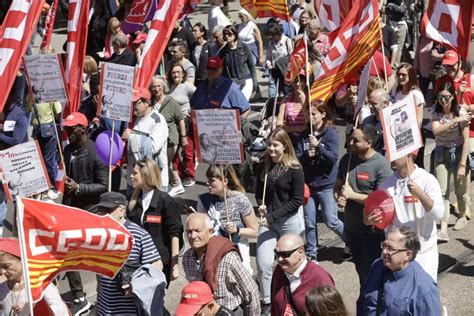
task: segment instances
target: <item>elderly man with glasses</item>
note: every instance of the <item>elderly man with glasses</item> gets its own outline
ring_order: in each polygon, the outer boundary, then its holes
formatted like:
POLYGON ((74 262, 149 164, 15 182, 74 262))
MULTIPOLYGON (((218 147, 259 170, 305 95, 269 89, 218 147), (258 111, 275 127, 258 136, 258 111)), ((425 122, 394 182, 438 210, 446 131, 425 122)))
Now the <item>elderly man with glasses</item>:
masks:
MULTIPOLYGON (((305 306, 305 296, 308 291, 315 287, 324 285, 335 286, 333 279, 329 273, 316 263, 306 258, 303 239, 299 235, 293 234, 286 234, 281 236, 274 251, 278 264, 273 272, 271 288, 271 298, 272 296, 271 311, 271 315, 300 315, 304 314, 305 306)), ((262 314, 267 311, 262 310, 262 314)))
POLYGON ((357 302, 357 315, 441 315, 441 305, 439 291, 434 281, 415 260, 417 254, 420 249, 420 242, 417 234, 414 230, 403 227, 392 227, 388 231, 386 240, 381 243, 382 253, 382 258, 374 262, 372 266, 357 302))

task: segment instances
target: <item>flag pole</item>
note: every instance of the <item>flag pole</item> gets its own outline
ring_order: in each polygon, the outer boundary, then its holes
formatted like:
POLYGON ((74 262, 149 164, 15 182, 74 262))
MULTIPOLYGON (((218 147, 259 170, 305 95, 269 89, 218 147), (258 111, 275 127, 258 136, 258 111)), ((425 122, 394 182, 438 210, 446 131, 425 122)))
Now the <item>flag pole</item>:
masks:
MULTIPOLYGON (((383 58, 384 78, 386 87, 386 90, 389 91, 388 84, 387 72, 385 60, 386 59, 383 40, 382 26, 380 25, 379 30, 379 36, 381 43, 381 50, 383 57, 383 58)), ((379 23, 381 24, 380 17, 379 18, 379 23)), ((375 62, 374 65, 375 69, 376 68, 375 66, 375 62)))
MULTIPOLYGON (((224 203, 225 214, 226 214, 227 223, 231 222, 229 218, 229 214, 227 202, 227 193, 226 186, 224 183, 224 177, 225 179, 224 173, 223 164, 220 164, 220 171, 223 185, 224 203)), ((229 240, 232 241, 231 233, 227 231, 229 240)))
POLYGON ((63 170, 65 177, 67 177, 66 168, 64 161, 62 146, 58 131, 56 125, 56 121, 54 118, 54 129, 57 143, 60 159, 61 163, 63 166, 63 170))
MULTIPOLYGON (((414 200, 413 200, 408 203, 408 207, 410 207, 410 205, 413 205, 413 209, 414 217, 416 225, 416 231, 418 235, 419 229, 419 223, 416 212, 416 204, 414 200)), ((409 166, 409 159, 410 159, 407 155, 406 158, 406 164, 408 176, 408 180, 410 183, 411 179, 411 174, 409 166)))
POLYGON ((34 316, 33 305, 33 300, 31 290, 31 286, 29 273, 28 266, 28 259, 26 247, 25 237, 23 227, 24 213, 24 205, 19 198, 14 199, 17 212, 17 227, 19 234, 19 240, 21 255, 21 262, 23 271, 23 275, 25 280, 25 289, 27 293, 28 299, 28 303, 30 311, 30 315, 34 316))
POLYGON ((308 108, 308 112, 310 127, 310 134, 313 135, 313 126, 311 118, 311 90, 309 76, 308 64, 309 60, 308 53, 307 35, 306 30, 305 30, 303 38, 304 39, 305 49, 305 67, 306 81, 306 85, 308 96, 307 94, 308 108))
POLYGON ((276 129, 276 121, 277 121, 275 116, 276 114, 276 109, 279 92, 278 93, 279 87, 279 79, 277 79, 276 87, 276 91, 273 104, 272 117, 272 122, 271 131, 275 129, 276 129))
POLYGON ((110 140, 109 160, 109 170, 108 192, 111 192, 112 182, 112 161, 114 142, 115 124, 115 120, 112 120, 112 128, 110 140))

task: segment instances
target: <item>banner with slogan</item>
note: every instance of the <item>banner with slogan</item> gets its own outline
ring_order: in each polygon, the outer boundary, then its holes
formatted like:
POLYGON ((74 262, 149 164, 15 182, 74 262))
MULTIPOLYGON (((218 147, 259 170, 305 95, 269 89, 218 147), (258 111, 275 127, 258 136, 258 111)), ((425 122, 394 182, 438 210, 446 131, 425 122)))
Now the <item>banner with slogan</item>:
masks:
POLYGON ((134 74, 135 68, 130 66, 121 65, 112 63, 103 63, 102 66, 100 89, 98 103, 97 115, 111 119, 129 122, 131 120, 132 110, 132 100, 133 92, 134 74))
POLYGON ((254 18, 275 17, 288 21, 289 21, 290 17, 288 7, 287 0, 240 0, 241 6, 251 14, 254 18))
POLYGON ((1 178, 6 198, 11 202, 13 196, 20 197, 26 197, 41 193, 48 190, 51 185, 39 146, 35 140, 30 142, 24 143, 9 148, 5 150, 0 151, 0 170, 1 178))
POLYGON ((362 0, 354 3, 352 8, 348 15, 337 30, 330 34, 330 38, 334 39, 327 55, 323 60, 316 77, 311 88, 311 100, 320 100, 326 102, 339 87, 344 84, 347 79, 353 77, 366 63, 373 54, 380 44, 381 34, 381 28, 379 18, 378 0, 362 0))
POLYGON ((68 99, 64 74, 60 56, 56 54, 42 54, 38 55, 24 56, 24 64, 29 85, 30 94, 35 103, 59 102, 62 104, 67 104, 68 99))
POLYGON ((393 161, 413 152, 423 146, 420 129, 418 122, 415 100, 412 98, 406 98, 384 109, 380 113, 380 117, 383 129, 384 142, 389 161, 393 161))
POLYGON ((133 238, 125 227, 108 215, 104 216, 99 216, 83 210, 58 204, 54 204, 31 199, 21 198, 16 205, 19 216, 20 234, 21 243, 25 246, 22 250, 22 260, 27 260, 29 277, 33 301, 37 301, 41 299, 44 290, 59 273, 66 271, 83 270, 107 276, 112 279, 128 258, 133 242, 133 238))
POLYGON ((39 19, 43 4, 43 0, 13 0, 0 28, 0 112, 2 112, 12 87, 21 63, 21 58, 25 53, 39 19))
POLYGON ((192 117, 194 129, 194 137, 197 155, 200 162, 205 163, 217 164, 217 163, 240 164, 243 160, 243 149, 240 119, 239 110, 210 109, 208 110, 198 110, 192 111, 192 117))
POLYGON ((163 0, 158 3, 157 9, 153 17, 142 54, 142 57, 138 65, 134 86, 135 88, 142 87, 148 88, 154 74, 166 48, 174 26, 180 13, 181 13, 185 0, 163 0))

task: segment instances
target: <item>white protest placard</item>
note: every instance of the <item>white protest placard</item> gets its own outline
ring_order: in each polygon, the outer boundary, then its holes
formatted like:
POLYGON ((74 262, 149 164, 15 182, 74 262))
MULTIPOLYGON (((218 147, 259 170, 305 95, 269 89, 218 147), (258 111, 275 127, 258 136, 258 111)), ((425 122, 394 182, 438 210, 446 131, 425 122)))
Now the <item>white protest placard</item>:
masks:
POLYGON ((359 82, 357 100, 357 104, 355 109, 354 110, 353 117, 354 121, 355 121, 361 110, 365 103, 366 97, 367 87, 370 76, 370 74, 371 58, 364 67, 360 77, 359 82))
POLYGON ((243 148, 240 121, 240 115, 238 110, 209 109, 207 110, 200 110, 192 111, 192 115, 194 128, 194 136, 197 154, 200 162, 216 164, 220 163, 235 164, 240 164, 243 160, 243 148))
POLYGON ((63 69, 60 56, 56 54, 41 54, 39 55, 24 56, 24 65, 29 85, 30 93, 35 103, 52 102, 56 101, 66 105, 68 99, 63 69))
POLYGON ((12 196, 26 197, 41 193, 48 190, 51 186, 50 182, 39 146, 36 141, 32 141, 11 147, 5 150, 0 151, 0 176, 7 199, 12 202, 12 196))
POLYGON ((384 109, 380 113, 380 118, 382 123, 385 147, 389 160, 393 161, 413 152, 423 146, 420 129, 418 122, 416 107, 414 98, 408 97, 384 109))
POLYGON ((102 68, 97 115, 114 120, 126 121, 129 122, 131 118, 132 111, 133 84, 135 67, 133 67, 110 63, 103 63, 102 68))

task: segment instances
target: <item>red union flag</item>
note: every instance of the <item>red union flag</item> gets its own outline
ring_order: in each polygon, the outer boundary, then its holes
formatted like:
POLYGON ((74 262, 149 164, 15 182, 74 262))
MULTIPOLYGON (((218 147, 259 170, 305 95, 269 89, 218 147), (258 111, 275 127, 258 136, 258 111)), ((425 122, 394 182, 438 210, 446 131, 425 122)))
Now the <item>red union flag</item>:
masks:
POLYGON ((297 42, 293 51, 290 56, 287 70, 284 81, 286 85, 290 85, 296 78, 300 72, 305 66, 306 57, 306 53, 305 36, 297 42))
POLYGON ((287 0, 241 0, 240 2, 241 6, 249 12, 254 18, 261 17, 277 17, 289 21, 290 18, 288 8, 287 0))
POLYGON ((166 47, 175 23, 184 5, 184 0, 164 0, 159 2, 158 7, 153 18, 144 48, 141 59, 139 63, 135 79, 134 88, 143 87, 148 88, 149 85, 166 47))
POLYGON ((22 260, 27 260, 29 281, 33 301, 40 301, 43 291, 58 274, 65 271, 78 270, 85 270, 107 276, 111 278, 119 271, 129 255, 133 242, 133 238, 123 226, 109 216, 98 216, 83 210, 58 204, 53 204, 31 199, 18 199, 17 208, 19 216, 20 235, 22 248, 22 260))
POLYGON ((335 90, 344 84, 344 80, 354 76, 368 61, 380 44, 380 39, 381 33, 377 0, 363 0, 354 3, 351 10, 339 28, 329 35, 334 39, 327 55, 323 61, 311 89, 311 100, 316 100, 327 101, 331 96, 335 90))
POLYGON ((2 25, 0 27, 0 112, 2 111, 14 82, 21 62, 31 38, 39 18, 43 4, 43 0, 14 0, 11 4, 2 25))
POLYGON ((338 28, 347 16, 353 5, 353 0, 314 0, 314 6, 315 10, 322 24, 327 30, 332 31, 338 28))
POLYGON ((67 42, 67 60, 65 76, 70 98, 69 106, 66 107, 62 117, 66 117, 71 113, 77 111, 80 105, 82 88, 82 78, 85 53, 87 41, 89 8, 89 0, 70 0, 69 3, 68 29, 67 42))
POLYGON ((472 4, 472 0, 430 0, 428 8, 421 22, 421 31, 427 37, 437 42, 447 46, 457 51, 465 60, 469 60, 469 53, 471 30, 472 4))

